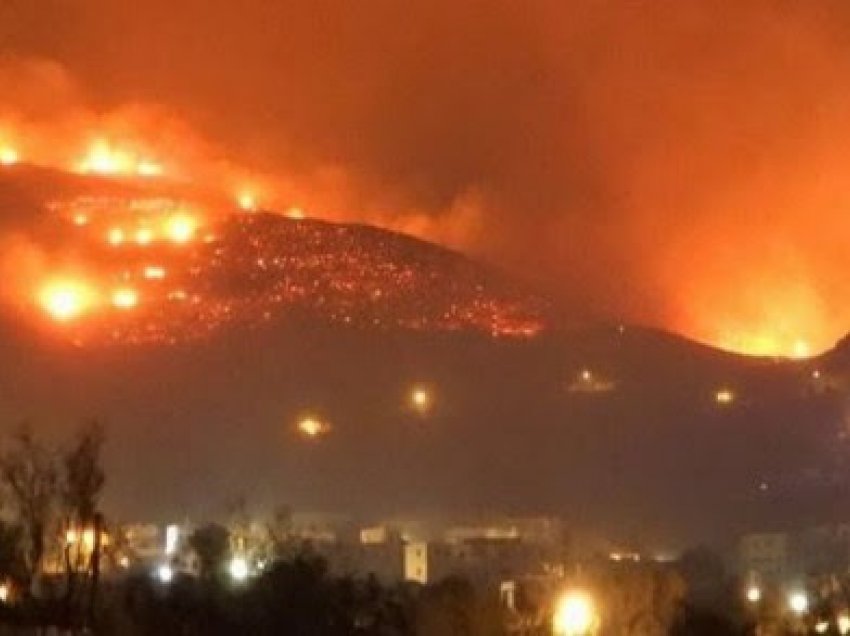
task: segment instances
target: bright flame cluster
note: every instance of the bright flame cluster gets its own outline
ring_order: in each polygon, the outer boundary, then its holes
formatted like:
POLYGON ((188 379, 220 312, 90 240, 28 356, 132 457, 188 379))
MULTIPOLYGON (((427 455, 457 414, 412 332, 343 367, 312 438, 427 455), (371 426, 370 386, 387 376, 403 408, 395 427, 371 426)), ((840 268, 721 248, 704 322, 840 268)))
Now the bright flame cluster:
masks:
POLYGON ((85 157, 78 165, 78 171, 85 174, 96 174, 106 176, 124 176, 157 177, 163 174, 163 167, 158 163, 150 159, 141 157, 134 153, 114 146, 109 140, 99 139, 92 143, 85 157))
POLYGON ((584 636, 592 633, 598 621, 597 611, 594 602, 588 594, 578 591, 573 591, 565 594, 559 599, 556 605, 553 617, 553 633, 557 636, 584 636))

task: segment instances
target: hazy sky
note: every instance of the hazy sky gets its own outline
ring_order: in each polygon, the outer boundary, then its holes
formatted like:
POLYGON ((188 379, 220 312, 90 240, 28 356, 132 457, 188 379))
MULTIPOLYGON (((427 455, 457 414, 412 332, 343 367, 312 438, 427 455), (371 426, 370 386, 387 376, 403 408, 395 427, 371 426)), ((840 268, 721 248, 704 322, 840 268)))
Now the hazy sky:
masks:
POLYGON ((134 102, 159 104, 239 160, 289 178, 305 204, 335 216, 381 222, 454 244, 546 286, 582 314, 649 322, 733 348, 789 351, 798 339, 824 348, 850 326, 850 279, 847 275, 847 154, 850 143, 850 6, 842 0, 771 1, 593 0, 464 1, 217 0, 0 0, 0 50, 6 57, 5 92, 31 118, 48 118, 71 106, 101 113, 134 102), (56 60, 61 68, 32 60, 56 60))

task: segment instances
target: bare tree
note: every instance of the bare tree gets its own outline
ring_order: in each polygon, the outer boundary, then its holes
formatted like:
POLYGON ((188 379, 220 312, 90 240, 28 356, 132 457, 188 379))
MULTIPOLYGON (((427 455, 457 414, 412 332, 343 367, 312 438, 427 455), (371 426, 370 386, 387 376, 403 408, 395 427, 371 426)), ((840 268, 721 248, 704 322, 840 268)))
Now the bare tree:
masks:
POLYGON ((91 524, 97 512, 99 500, 105 481, 105 476, 100 459, 101 452, 104 441, 104 433, 102 425, 96 421, 92 421, 79 431, 75 445, 63 456, 64 478, 62 497, 67 508, 76 521, 85 527, 91 524))
POLYGON ((74 444, 62 457, 63 470, 62 497, 67 513, 67 526, 75 532, 78 538, 75 545, 66 541, 65 552, 66 578, 66 611, 73 615, 76 602, 78 573, 82 572, 90 575, 88 611, 89 620, 93 620, 100 570, 101 543, 103 521, 99 509, 99 500, 105 481, 105 476, 100 457, 104 439, 103 426, 96 421, 91 421, 80 430, 74 444), (82 539, 87 536, 91 537, 90 544, 82 539))
POLYGON ((15 513, 24 533, 26 569, 31 591, 36 583, 45 551, 46 534, 57 495, 58 478, 54 453, 36 440, 28 426, 22 426, 12 435, 9 447, 0 458, 0 476, 8 493, 9 502, 15 513))

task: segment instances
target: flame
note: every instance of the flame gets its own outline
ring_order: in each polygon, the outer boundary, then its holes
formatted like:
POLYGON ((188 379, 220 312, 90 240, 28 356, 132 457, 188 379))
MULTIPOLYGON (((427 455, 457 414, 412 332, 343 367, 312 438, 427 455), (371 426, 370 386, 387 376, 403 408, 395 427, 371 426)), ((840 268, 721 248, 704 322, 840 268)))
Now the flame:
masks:
POLYGON ((8 146, 0 146, 0 165, 5 166, 11 166, 17 164, 20 159, 19 154, 16 149, 8 146))
POLYGON ((110 229, 107 235, 107 240, 110 245, 115 246, 122 245, 125 239, 124 231, 120 228, 115 227, 110 229))
POLYGON ((129 176, 134 175, 144 177, 154 177, 161 176, 164 171, 160 164, 148 159, 139 158, 135 153, 115 147, 111 142, 105 139, 96 139, 91 145, 85 158, 79 163, 78 171, 85 174, 95 174, 107 176, 129 176))
POLYGON ((143 275, 145 279, 152 280, 160 280, 164 279, 166 275, 166 271, 163 267, 159 266, 146 266, 143 271, 143 275))
POLYGON ((245 191, 240 193, 237 199, 238 205, 243 211, 252 212, 257 210, 257 200, 255 195, 249 191, 245 191))
POLYGON ((172 242, 180 244, 189 242, 193 239, 197 229, 197 220, 193 217, 186 214, 178 214, 169 218, 165 224, 165 233, 172 242))
POLYGON ((153 230, 149 228, 144 227, 136 230, 134 236, 134 240, 138 245, 143 246, 150 244, 155 238, 153 230))
POLYGON ((42 286, 38 293, 38 302, 44 311, 55 320, 62 322, 73 320, 79 317, 91 308, 94 303, 96 295, 93 289, 84 281, 72 279, 59 279, 49 281, 42 286))
POLYGON ((136 290, 128 288, 122 288, 113 292, 112 297, 112 302, 113 306, 119 309, 132 309, 138 305, 138 293, 136 290))

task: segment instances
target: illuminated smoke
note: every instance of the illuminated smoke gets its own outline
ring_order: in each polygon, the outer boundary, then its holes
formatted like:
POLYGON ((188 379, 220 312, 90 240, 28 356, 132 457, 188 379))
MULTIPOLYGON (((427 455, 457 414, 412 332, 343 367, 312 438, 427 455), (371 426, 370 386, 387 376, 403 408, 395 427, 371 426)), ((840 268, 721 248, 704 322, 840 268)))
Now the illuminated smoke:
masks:
MULTIPOLYGON (((67 65, 82 77, 85 92, 59 66, 38 62, 2 76, 23 113, 0 125, 0 143, 15 148, 22 158, 52 156, 51 165, 74 166, 97 135, 162 167, 163 175, 219 185, 233 199, 249 188, 261 209, 302 209, 308 217, 370 222, 437 240, 491 260, 549 289, 575 314, 659 325, 717 345, 751 353, 811 355, 831 345, 850 326, 850 286, 846 281, 846 155, 850 101, 846 85, 850 15, 846 3, 829 0, 795 3, 772 2, 622 3, 614 7, 590 1, 534 0, 528 3, 378 2, 366 8, 335 0, 323 4, 246 1, 234 21, 232 7, 148 1, 128 12, 125 4, 81 0, 68 10, 74 26, 31 43, 10 32, 23 51, 63 51, 67 65), (261 176, 221 158, 246 157, 263 167, 261 176), (202 136, 169 114, 173 108, 203 126, 202 136), (138 105, 139 95, 170 107, 138 105), (225 38, 227 47, 206 45, 225 38)), ((26 3, 18 11, 35 22, 40 12, 26 3)))

